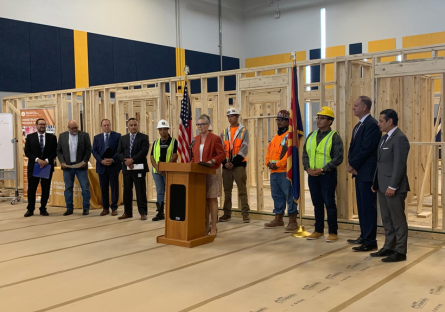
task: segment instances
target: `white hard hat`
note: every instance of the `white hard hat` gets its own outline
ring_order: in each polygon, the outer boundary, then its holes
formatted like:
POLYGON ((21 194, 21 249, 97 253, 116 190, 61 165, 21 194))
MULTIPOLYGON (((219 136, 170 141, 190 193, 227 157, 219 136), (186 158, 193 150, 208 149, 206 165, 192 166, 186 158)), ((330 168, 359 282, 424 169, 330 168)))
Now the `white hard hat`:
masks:
POLYGON ((163 119, 159 121, 157 127, 157 129, 164 128, 170 128, 169 123, 165 120, 163 119))
POLYGON ((208 131, 213 131, 213 129, 211 125, 209 125, 208 131))
POLYGON ((240 112, 234 107, 230 107, 232 108, 229 108, 226 115, 228 116, 231 115, 240 115, 240 112))

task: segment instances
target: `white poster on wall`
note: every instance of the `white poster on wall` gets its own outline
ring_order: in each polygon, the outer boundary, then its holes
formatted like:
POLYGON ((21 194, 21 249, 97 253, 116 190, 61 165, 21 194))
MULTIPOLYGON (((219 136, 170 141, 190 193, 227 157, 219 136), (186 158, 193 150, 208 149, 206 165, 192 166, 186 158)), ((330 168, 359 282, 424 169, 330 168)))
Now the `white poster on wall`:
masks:
POLYGON ((14 144, 12 143, 13 137, 13 118, 12 114, 6 113, 0 113, 0 169, 14 169, 14 155, 13 150, 14 144))

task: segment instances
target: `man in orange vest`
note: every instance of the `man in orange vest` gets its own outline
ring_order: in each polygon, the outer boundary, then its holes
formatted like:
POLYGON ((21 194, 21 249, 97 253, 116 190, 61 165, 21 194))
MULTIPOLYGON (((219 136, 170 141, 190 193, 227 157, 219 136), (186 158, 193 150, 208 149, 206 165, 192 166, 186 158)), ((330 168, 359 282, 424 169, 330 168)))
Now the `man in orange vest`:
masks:
POLYGON ((298 229, 297 216, 298 215, 297 204, 293 198, 292 186, 290 181, 286 178, 287 164, 287 148, 289 128, 289 119, 290 113, 286 110, 281 110, 277 115, 276 121, 278 127, 278 131, 269 144, 267 150, 266 159, 265 163, 271 172, 270 177, 271 194, 274 201, 274 207, 275 219, 269 223, 265 223, 264 226, 267 229, 280 228, 284 226, 283 219, 287 201, 288 206, 289 224, 284 229, 287 234, 298 229))
POLYGON ((224 145, 226 157, 222 164, 223 166, 223 173, 222 173, 224 192, 225 196, 223 209, 225 214, 219 218, 219 222, 225 222, 231 220, 232 206, 232 197, 233 181, 235 181, 238 189, 238 196, 240 200, 243 220, 244 224, 250 222, 249 212, 250 210, 248 202, 247 185, 247 179, 246 168, 247 164, 246 157, 248 152, 249 136, 247 129, 241 124, 238 121, 240 114, 237 108, 230 108, 227 112, 227 116, 230 126, 221 132, 221 138, 224 145))

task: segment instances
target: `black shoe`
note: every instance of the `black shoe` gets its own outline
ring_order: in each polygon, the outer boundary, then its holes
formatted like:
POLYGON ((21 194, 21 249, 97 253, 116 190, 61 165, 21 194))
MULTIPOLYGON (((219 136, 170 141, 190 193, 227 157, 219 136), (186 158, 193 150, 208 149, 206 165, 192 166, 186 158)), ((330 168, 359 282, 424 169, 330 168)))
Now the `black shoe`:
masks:
POLYGON ((43 216, 49 216, 49 214, 45 208, 44 210, 40 210, 40 215, 43 216))
POLYGON ((28 211, 24 214, 24 217, 29 217, 34 215, 34 212, 30 210, 26 210, 28 211))
POLYGON ((67 209, 65 213, 64 212, 63 216, 67 216, 73 214, 73 210, 69 209, 67 209))
POLYGON ((158 201, 156 204, 158 213, 157 214, 156 216, 152 218, 152 221, 158 221, 163 220, 165 219, 164 208, 164 202, 161 202, 159 205, 158 201))
POLYGON ((81 215, 89 215, 89 210, 83 210, 83 214, 81 215))
POLYGON ((391 255, 395 252, 392 250, 390 250, 383 248, 378 251, 370 254, 371 257, 386 257, 391 255))
POLYGON ((355 239, 348 239, 347 242, 351 244, 361 244, 359 245, 363 244, 364 240, 360 237, 354 240, 355 239))
POLYGON ((393 262, 406 261, 406 254, 404 254, 400 253, 396 251, 392 253, 394 254, 382 259, 382 262, 393 262))
POLYGON ((359 252, 366 252, 371 251, 379 249, 378 248, 377 244, 373 245, 367 245, 363 244, 357 247, 353 247, 352 250, 359 252))

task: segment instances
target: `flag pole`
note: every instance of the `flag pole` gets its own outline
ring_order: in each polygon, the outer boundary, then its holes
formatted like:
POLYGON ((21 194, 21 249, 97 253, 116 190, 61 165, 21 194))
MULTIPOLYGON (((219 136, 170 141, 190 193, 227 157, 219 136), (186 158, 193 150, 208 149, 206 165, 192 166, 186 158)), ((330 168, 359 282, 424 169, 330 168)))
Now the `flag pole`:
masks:
MULTIPOLYGON (((300 222, 298 223, 300 224, 298 230, 295 231, 290 235, 297 238, 305 238, 311 235, 310 234, 310 233, 306 231, 304 225, 301 223, 303 223, 301 210, 300 209, 299 218, 300 222)), ((294 59, 293 60, 293 66, 296 67, 296 51, 293 51, 291 54, 290 58, 294 59)), ((298 135, 298 134, 292 139, 296 139, 299 140, 298 135)), ((294 133, 296 133, 296 129, 293 129, 294 133)), ((295 116, 291 116, 295 119, 297 117, 295 116)), ((297 101, 297 99, 294 100, 297 101)), ((296 113, 295 111, 294 114, 296 113)), ((301 195, 300 198, 301 200, 301 195)))

